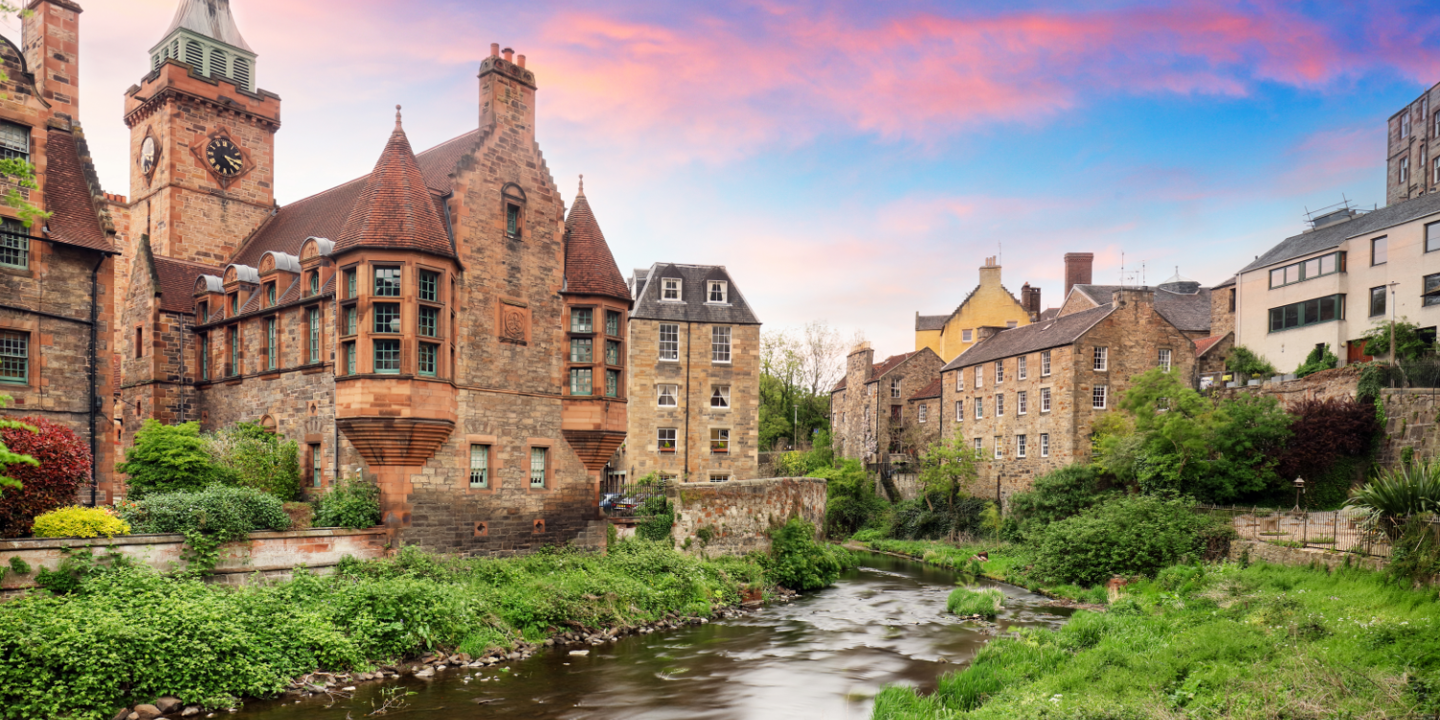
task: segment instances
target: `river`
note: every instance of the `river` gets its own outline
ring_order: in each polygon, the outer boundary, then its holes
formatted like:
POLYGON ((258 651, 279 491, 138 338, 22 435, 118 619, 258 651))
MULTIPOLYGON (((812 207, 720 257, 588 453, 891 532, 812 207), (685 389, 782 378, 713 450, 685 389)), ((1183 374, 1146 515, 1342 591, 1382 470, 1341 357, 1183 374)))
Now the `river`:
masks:
POLYGON ((563 649, 542 652, 502 669, 448 670, 429 682, 409 677, 397 682, 361 684, 353 698, 333 702, 318 696, 284 704, 279 701, 251 702, 235 719, 250 720, 359 720, 380 704, 380 691, 399 682, 415 692, 404 709, 385 716, 461 720, 698 719, 869 718, 873 696, 885 684, 898 683, 933 691, 938 676, 966 662, 996 633, 1019 626, 1059 627, 1071 611, 1050 606, 1051 600, 1010 585, 997 584, 1008 596, 996 627, 958 620, 945 612, 945 600, 954 586, 954 574, 906 560, 876 554, 866 556, 860 567, 846 574, 835 587, 738 617, 666 632, 629 636, 576 657, 563 649))

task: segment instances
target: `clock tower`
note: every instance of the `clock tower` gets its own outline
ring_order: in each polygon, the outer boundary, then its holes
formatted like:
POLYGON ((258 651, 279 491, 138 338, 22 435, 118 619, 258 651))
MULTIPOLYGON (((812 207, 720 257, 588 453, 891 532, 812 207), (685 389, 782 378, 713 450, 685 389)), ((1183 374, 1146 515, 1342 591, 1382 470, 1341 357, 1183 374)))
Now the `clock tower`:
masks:
POLYGON ((256 87, 256 55, 239 33, 227 0, 182 0, 162 40, 150 50, 148 74, 126 92, 124 121, 131 130, 130 185, 132 231, 149 235, 152 251, 161 256, 219 266, 227 264, 241 244, 274 210, 274 135, 280 126, 280 98, 256 87))

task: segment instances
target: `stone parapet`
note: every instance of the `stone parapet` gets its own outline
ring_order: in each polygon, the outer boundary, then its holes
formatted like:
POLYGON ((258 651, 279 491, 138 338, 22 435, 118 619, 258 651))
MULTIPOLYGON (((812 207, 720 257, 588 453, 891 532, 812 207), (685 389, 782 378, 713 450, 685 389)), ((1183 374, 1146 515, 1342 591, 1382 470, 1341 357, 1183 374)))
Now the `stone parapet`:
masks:
POLYGON ((711 554, 742 555, 751 551, 768 551, 770 544, 769 531, 795 517, 803 518, 819 528, 823 528, 827 481, 818 478, 788 477, 708 483, 696 483, 670 487, 666 493, 674 506, 676 516, 672 536, 682 547, 689 539, 691 551, 703 550, 711 554), (708 542, 701 539, 705 534, 710 536, 708 542))
POLYGON ((1315 564, 1331 569, 1340 568, 1348 562, 1350 566, 1375 571, 1383 570, 1387 562, 1386 558, 1361 556, 1349 553, 1341 553, 1310 548, 1290 548, 1269 543, 1243 540, 1231 540, 1228 560, 1238 561, 1247 556, 1250 561, 1261 561, 1277 564, 1296 566, 1307 566, 1315 564))

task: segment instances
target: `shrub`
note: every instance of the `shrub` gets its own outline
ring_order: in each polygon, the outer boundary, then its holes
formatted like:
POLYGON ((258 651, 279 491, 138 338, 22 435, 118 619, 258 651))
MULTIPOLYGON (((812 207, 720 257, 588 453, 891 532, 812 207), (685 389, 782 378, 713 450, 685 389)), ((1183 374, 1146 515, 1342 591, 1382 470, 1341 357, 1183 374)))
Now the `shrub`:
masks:
POLYGON ((673 544, 672 533, 674 522, 673 509, 665 495, 651 495, 635 511, 637 537, 648 541, 664 543, 668 545, 673 544))
POLYGON ((883 516, 887 506, 886 502, 875 493, 873 484, 860 461, 855 459, 847 459, 837 466, 814 470, 812 475, 827 480, 826 530, 829 537, 844 538, 883 516))
POLYGON ((93 508, 77 506, 70 506, 45 513, 36 517, 34 521, 33 533, 35 537, 63 538, 70 537, 78 538, 111 537, 130 533, 130 526, 110 509, 97 507, 93 508))
MULTIPOLYGON (((1434 352, 1434 344, 1420 334, 1420 327, 1404 318, 1393 323, 1395 339, 1395 359, 1399 361, 1412 361, 1434 352)), ((1377 322, 1362 336, 1365 341, 1364 354, 1378 358, 1389 358, 1390 348, 1391 322, 1382 320, 1377 322)))
POLYGON ((947 612, 962 616, 978 616, 988 619, 992 619, 996 617, 1003 603, 1004 593, 996 588, 987 588, 976 590, 960 587, 950 593, 947 599, 947 612))
POLYGON ((137 500, 149 494, 197 490, 223 480, 223 474, 213 463, 196 421, 175 425, 166 425, 148 418, 136 435, 134 445, 126 452, 126 460, 116 466, 117 471, 128 475, 126 482, 130 497, 137 500))
POLYGON ((0 537, 19 537, 29 534, 35 517, 73 501, 78 488, 89 479, 92 464, 89 447, 74 431, 42 418, 24 418, 21 422, 31 427, 33 431, 18 426, 0 427, 0 445, 8 447, 10 452, 26 455, 34 459, 37 464, 20 463, 4 466, 5 473, 20 483, 21 487, 6 490, 0 497, 0 537))
POLYGON ((198 533, 226 543, 258 530, 285 530, 290 528, 290 518, 284 511, 282 502, 277 498, 252 488, 214 486, 197 491, 154 494, 143 498, 131 510, 121 510, 137 533, 198 533))
POLYGON ((1035 572, 1038 576, 1055 581, 1088 586, 1100 583, 1115 575, 1152 575, 1160 569, 1188 558, 1198 560, 1214 553, 1235 533, 1228 524, 1194 512, 1190 501, 1182 499, 1168 501, 1149 496, 1135 496, 1114 499, 1067 519, 1053 523, 1039 534, 1034 543, 1036 554, 1035 572))
POLYGON ((1407 464, 1398 467, 1385 469, 1363 487, 1357 490, 1346 504, 1368 511, 1393 539, 1398 535, 1398 529, 1405 518, 1428 513, 1440 513, 1440 461, 1432 460, 1423 463, 1407 464))
POLYGON ((254 423, 244 422, 204 437, 206 448, 225 483, 264 491, 286 501, 298 499, 300 490, 300 476, 297 442, 283 438, 254 423))
POLYGON ((897 504, 891 513, 889 537, 900 539, 933 539, 946 538, 961 533, 977 533, 983 529, 983 514, 991 503, 988 499, 965 496, 951 499, 938 492, 897 504))
POLYGON ((316 501, 316 510, 313 523, 317 527, 340 527, 360 529, 373 527, 381 523, 380 492, 376 485, 357 479, 349 479, 339 483, 316 501))
POLYGON ((1246 347, 1237 345, 1232 350, 1230 355, 1226 360, 1226 369, 1232 372, 1245 375, 1266 376, 1274 375, 1276 371, 1273 365, 1246 347))
POLYGON ((1309 354, 1304 362, 1296 369, 1294 374, 1299 378, 1303 378, 1318 372, 1338 367, 1339 359, 1330 349, 1329 344, 1317 345, 1309 354))
MULTIPOLYGON (((1291 425, 1292 435, 1280 456, 1277 468, 1281 480, 1288 481, 1300 476, 1309 484, 1332 472, 1342 459, 1361 458, 1368 460, 1375 436, 1381 429, 1376 417, 1374 404, 1352 399, 1312 400, 1291 403, 1287 408, 1293 419, 1291 425)), ((1347 480, 1345 492, 1349 489, 1347 480)))
POLYGON ((815 541, 816 530, 813 524, 797 517, 770 531, 772 544, 771 553, 761 561, 772 583, 797 591, 819 589, 833 584, 844 570, 855 565, 857 561, 853 553, 840 547, 815 541))
POLYGON ((1035 479, 1030 490, 1012 495, 1010 500, 1009 517, 1013 522, 1007 530, 1012 540, 1022 540, 1037 533, 1050 524, 1076 515, 1114 496, 1116 491, 1109 488, 1095 469, 1089 465, 1075 464, 1052 471, 1035 479))

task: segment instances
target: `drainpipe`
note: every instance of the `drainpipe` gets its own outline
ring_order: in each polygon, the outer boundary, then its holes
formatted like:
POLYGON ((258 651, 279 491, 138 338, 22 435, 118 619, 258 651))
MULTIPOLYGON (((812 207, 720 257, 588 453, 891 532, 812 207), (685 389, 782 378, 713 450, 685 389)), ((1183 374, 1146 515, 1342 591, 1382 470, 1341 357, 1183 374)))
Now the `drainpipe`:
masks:
POLYGON ((101 401, 98 395, 98 359, 98 274, 107 256, 103 252, 92 269, 91 286, 90 330, 89 349, 88 380, 89 390, 88 394, 90 431, 90 448, 92 459, 89 506, 93 508, 96 504, 98 487, 98 447, 97 422, 98 412, 101 401))
POLYGON ((686 378, 685 387, 686 385, 685 440, 684 465, 680 482, 687 482, 690 469, 689 461, 690 455, 690 434, 689 436, 692 391, 691 384, 692 332, 692 323, 687 321, 687 327, 686 378))

